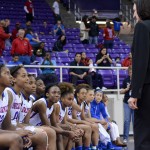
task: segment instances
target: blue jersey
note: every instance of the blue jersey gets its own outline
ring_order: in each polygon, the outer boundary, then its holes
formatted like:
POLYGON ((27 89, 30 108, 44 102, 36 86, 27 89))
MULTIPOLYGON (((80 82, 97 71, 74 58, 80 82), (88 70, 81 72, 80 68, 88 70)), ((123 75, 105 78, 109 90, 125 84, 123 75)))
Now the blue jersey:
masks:
POLYGON ((101 115, 102 115, 105 120, 108 116, 106 112, 104 103, 101 102, 97 103, 96 100, 93 100, 91 103, 91 117, 101 120, 102 120, 101 115))

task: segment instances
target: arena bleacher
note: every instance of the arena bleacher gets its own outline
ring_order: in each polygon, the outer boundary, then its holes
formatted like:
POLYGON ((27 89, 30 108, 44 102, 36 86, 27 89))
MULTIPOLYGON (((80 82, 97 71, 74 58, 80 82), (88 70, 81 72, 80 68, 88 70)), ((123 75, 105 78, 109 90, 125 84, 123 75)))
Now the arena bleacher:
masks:
MULTIPOLYGON (((67 39, 67 43, 64 47, 64 50, 68 50, 68 53, 62 52, 51 53, 52 59, 53 60, 55 60, 57 65, 60 66, 64 65, 68 67, 69 64, 74 58, 76 52, 86 52, 87 56, 93 60, 94 63, 95 61, 95 57, 99 50, 94 44, 82 44, 80 41, 80 30, 77 28, 66 28, 65 31, 67 39)), ((14 27, 16 22, 20 22, 23 26, 25 23, 25 14, 23 9, 24 1, 6 0, 0 0, 0 14, 1 14, 0 18, 3 19, 7 18, 11 20, 10 29, 11 32, 14 27)), ((35 32, 39 33, 39 28, 43 23, 44 20, 46 20, 51 28, 52 29, 55 22, 55 19, 52 10, 51 10, 49 5, 43 0, 36 0, 35 2, 34 0, 35 16, 33 24, 32 22, 32 27, 35 32)), ((128 45, 123 41, 118 38, 114 38, 114 47, 113 49, 109 49, 107 50, 113 60, 114 59, 119 56, 122 60, 127 57, 130 51, 130 46, 128 45)), ((116 70, 115 70, 109 69, 111 70, 99 70, 99 72, 102 76, 104 81, 104 86, 108 88, 115 88, 117 84, 116 83, 116 70)), ((51 52, 53 47, 54 42, 56 41, 58 37, 53 35, 43 35, 39 34, 39 39, 45 43, 45 50, 51 52)), ((11 59, 10 52, 11 47, 5 47, 2 60, 7 63, 11 59)), ((124 70, 120 70, 120 85, 122 85, 122 82, 125 77, 127 77, 127 72, 124 70)), ((69 69, 63 69, 63 77, 64 81, 69 81, 68 70, 69 69)), ((101 30, 99 33, 99 43, 103 43, 103 36, 101 30)), ((37 60, 41 63, 43 59, 38 57, 37 56, 37 60)), ((56 73, 59 77, 59 69, 56 69, 56 73)), ((38 72, 35 73, 38 74, 38 72)))

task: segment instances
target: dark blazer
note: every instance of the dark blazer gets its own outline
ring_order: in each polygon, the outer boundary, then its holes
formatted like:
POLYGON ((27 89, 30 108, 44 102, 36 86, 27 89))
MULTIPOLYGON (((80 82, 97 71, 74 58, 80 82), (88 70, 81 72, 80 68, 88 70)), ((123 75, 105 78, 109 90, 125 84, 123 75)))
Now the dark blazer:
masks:
POLYGON ((132 88, 132 92, 131 97, 140 99, 141 97, 141 95, 144 84, 150 83, 150 20, 144 20, 146 21, 141 21, 136 24, 135 29, 133 41, 132 50, 132 58, 133 56, 132 62, 133 64, 132 69, 133 73, 132 78, 132 84, 131 82, 132 88))

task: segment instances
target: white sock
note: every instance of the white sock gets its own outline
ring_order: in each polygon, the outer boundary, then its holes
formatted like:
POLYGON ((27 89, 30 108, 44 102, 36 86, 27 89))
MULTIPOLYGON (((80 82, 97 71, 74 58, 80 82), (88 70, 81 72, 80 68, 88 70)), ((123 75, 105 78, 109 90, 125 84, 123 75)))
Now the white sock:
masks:
POLYGON ((97 147, 96 146, 92 146, 92 150, 96 150, 97 147))

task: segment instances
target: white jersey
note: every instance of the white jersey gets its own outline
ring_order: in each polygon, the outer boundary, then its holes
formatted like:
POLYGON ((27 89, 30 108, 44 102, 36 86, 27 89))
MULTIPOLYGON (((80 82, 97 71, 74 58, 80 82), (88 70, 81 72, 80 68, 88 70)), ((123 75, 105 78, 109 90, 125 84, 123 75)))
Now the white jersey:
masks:
POLYGON ((84 112, 86 117, 88 117, 88 116, 90 109, 90 104, 87 104, 85 101, 84 104, 84 112))
POLYGON ((68 116, 71 120, 72 118, 72 107, 68 107, 68 116))
MULTIPOLYGON (((30 119, 30 124, 36 126, 41 126, 42 124, 42 122, 40 118, 39 113, 33 111, 31 114, 30 119)), ((54 107, 53 109, 53 104, 51 108, 48 108, 47 105, 47 100, 44 98, 42 98, 33 103, 33 105, 38 102, 41 101, 43 101, 45 104, 47 108, 46 113, 48 119, 49 119, 51 114, 52 114, 54 107)))
POLYGON ((15 90, 11 88, 7 88, 5 89, 6 93, 8 91, 10 91, 13 97, 13 99, 10 111, 11 111, 11 123, 16 126, 18 121, 19 121, 19 116, 21 108, 22 103, 22 99, 23 99, 21 92, 19 96, 15 91, 13 91, 15 90))
MULTIPOLYGON (((77 119, 80 120, 81 120, 81 112, 76 111, 78 112, 77 113, 76 116, 77 114, 77 119)), ((80 106, 81 109, 81 111, 84 105, 84 102, 82 102, 80 106)), ((77 105, 78 104, 76 99, 74 97, 74 101, 77 105)))
POLYGON ((66 107, 65 110, 62 108, 62 105, 60 100, 59 102, 56 103, 60 106, 59 119, 59 121, 62 122, 66 113, 67 109, 66 107))
POLYGON ((33 105, 32 100, 29 99, 29 101, 25 99, 24 95, 23 98, 23 100, 20 113, 19 118, 19 123, 23 123, 24 119, 25 118, 27 114, 30 110, 32 106, 33 105))
POLYGON ((8 100, 7 96, 8 96, 6 92, 3 92, 2 95, 2 99, 0 99, 0 127, 1 129, 1 125, 3 121, 4 120, 8 110, 8 100))

